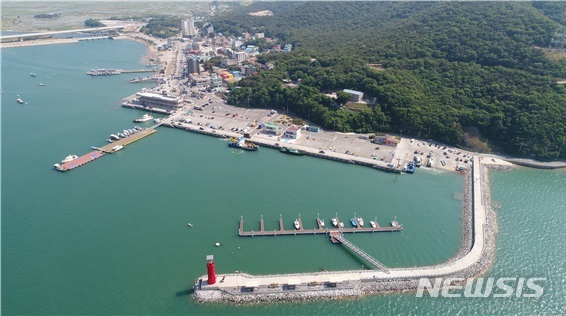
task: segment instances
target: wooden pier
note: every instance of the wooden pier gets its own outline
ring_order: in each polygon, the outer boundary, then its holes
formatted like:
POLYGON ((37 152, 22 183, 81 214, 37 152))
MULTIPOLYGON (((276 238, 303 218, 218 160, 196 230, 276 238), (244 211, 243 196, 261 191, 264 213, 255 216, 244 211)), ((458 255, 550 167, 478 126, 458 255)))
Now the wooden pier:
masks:
MULTIPOLYGON (((330 228, 321 227, 320 218, 316 218, 317 228, 309 229, 305 229, 300 216, 297 219, 299 223, 299 229, 285 230, 282 217, 279 218, 279 229, 267 231, 264 224, 263 216, 261 215, 259 231, 244 231, 244 221, 241 217, 239 228, 239 236, 242 237, 265 236, 290 235, 325 234, 329 234, 331 237, 336 234, 349 233, 358 233, 391 232, 404 230, 401 225, 383 227, 376 223, 377 224, 375 228, 371 227, 364 228, 359 225, 358 217, 354 217, 358 227, 340 228, 336 227, 330 228)), ((338 225, 341 225, 337 217, 338 225)))
POLYGON ((59 164, 55 164, 55 169, 59 171, 63 172, 74 169, 83 165, 87 163, 95 160, 103 156, 106 153, 96 150, 91 152, 90 152, 71 161, 65 163, 59 164))
POLYGON ((113 153, 117 151, 113 149, 117 146, 125 146, 137 141, 154 133, 158 131, 152 127, 152 128, 145 129, 128 136, 115 141, 107 145, 100 147, 100 151, 104 152, 105 153, 113 153))
POLYGON ((55 164, 55 169, 59 171, 63 172, 74 169, 99 158, 106 154, 110 153, 114 153, 119 150, 116 146, 125 146, 150 135, 158 131, 154 129, 162 124, 158 123, 147 129, 145 129, 109 144, 101 147, 91 147, 95 150, 77 158, 69 162, 61 164, 55 164))

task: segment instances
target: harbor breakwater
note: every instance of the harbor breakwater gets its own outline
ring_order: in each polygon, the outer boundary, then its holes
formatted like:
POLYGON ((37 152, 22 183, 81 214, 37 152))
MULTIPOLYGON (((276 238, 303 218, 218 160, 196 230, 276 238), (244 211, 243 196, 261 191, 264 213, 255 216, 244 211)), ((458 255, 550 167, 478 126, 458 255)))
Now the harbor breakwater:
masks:
POLYGON ((223 302, 235 304, 255 304, 260 303, 361 298, 368 294, 415 291, 421 278, 428 278, 432 285, 435 278, 461 278, 466 279, 476 277, 484 273, 489 267, 494 256, 495 236, 497 229, 496 218, 491 206, 487 166, 482 165, 479 157, 475 157, 472 170, 465 174, 465 185, 462 212, 462 240, 460 249, 455 257, 443 263, 433 266, 409 268, 392 268, 387 272, 376 270, 362 270, 256 276, 241 273, 220 275, 224 279, 221 283, 210 285, 206 283, 207 276, 202 276, 196 283, 193 297, 200 302, 223 302))

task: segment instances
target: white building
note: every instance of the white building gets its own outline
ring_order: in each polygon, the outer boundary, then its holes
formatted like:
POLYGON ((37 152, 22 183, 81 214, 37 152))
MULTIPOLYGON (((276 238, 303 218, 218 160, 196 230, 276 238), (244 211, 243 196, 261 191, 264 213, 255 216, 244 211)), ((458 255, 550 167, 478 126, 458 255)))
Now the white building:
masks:
POLYGON ((192 73, 194 74, 189 74, 189 81, 193 84, 198 88, 206 87, 210 85, 211 81, 211 77, 209 75, 192 73))
POLYGON ((351 98, 350 97, 350 101, 357 102, 361 102, 363 99, 363 92, 356 91, 348 89, 346 89, 342 90, 346 93, 350 94, 351 98))
POLYGON ((241 63, 246 60, 247 54, 246 52, 233 52, 232 54, 232 58, 237 60, 238 65, 240 63, 241 63))
POLYGON ((282 130, 280 126, 278 124, 270 123, 265 123, 263 132, 267 134, 278 136, 282 134, 282 130))
POLYGON ((138 102, 143 105, 148 107, 167 108, 176 108, 180 107, 183 101, 179 98, 173 97, 155 93, 141 92, 136 94, 138 102))
POLYGON ((287 138, 294 139, 298 139, 301 135, 301 128, 296 126, 289 126, 284 133, 284 137, 287 138))

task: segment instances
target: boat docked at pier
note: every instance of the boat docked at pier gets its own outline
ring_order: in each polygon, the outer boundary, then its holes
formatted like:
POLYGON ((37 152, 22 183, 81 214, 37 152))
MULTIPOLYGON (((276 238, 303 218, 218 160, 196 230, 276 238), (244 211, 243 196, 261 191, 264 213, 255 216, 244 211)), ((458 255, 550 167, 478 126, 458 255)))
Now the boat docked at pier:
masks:
POLYGON ((324 228, 325 224, 324 220, 322 219, 318 219, 318 220, 320 227, 324 228))
POLYGON ((363 218, 360 217, 358 218, 357 219, 360 226, 361 227, 365 226, 364 225, 364 221, 363 218))
POLYGON ((134 122, 137 123, 149 121, 155 119, 152 116, 146 113, 142 117, 134 119, 134 122))
POLYGON ((415 169, 415 163, 411 161, 411 162, 408 163, 406 172, 409 173, 414 173, 415 169))
POLYGON ((338 222, 337 218, 332 218, 331 220, 332 224, 334 227, 338 227, 338 222))
POLYGON ((78 158, 78 156, 76 155, 68 155, 66 158, 61 161, 62 164, 63 162, 63 164, 74 160, 78 158))
POLYGON ((87 72, 87 75, 94 76, 106 76, 117 75, 121 74, 122 70, 118 69, 92 69, 91 71, 87 72))
POLYGON ((230 143, 228 145, 229 147, 234 148, 238 148, 244 150, 251 151, 255 151, 258 149, 258 145, 252 142, 250 142, 244 139, 244 137, 236 138, 235 139, 234 137, 230 139, 230 143))
POLYGON ((295 218, 294 223, 295 229, 298 229, 296 230, 300 229, 300 224, 297 218, 296 220, 295 218))
POLYGON ((350 219, 352 226, 357 227, 357 223, 355 218, 352 218, 350 219))
POLYGON ((293 148, 282 147, 281 149, 280 147, 280 152, 292 155, 302 156, 305 153, 301 151, 293 148))

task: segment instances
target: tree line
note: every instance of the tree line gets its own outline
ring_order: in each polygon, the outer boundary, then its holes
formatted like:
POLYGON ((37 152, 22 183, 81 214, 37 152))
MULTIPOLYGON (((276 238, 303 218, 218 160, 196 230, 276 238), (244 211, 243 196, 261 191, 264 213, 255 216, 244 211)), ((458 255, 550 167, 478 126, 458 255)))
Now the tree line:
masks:
POLYGON ((287 109, 326 128, 347 132, 394 132, 434 139, 455 145, 469 146, 471 137, 495 150, 520 155, 535 155, 540 158, 554 159, 566 142, 566 89, 555 82, 566 77, 566 60, 549 60, 538 46, 547 46, 554 31, 560 24, 554 11, 566 12, 566 3, 431 3, 362 2, 348 3, 336 2, 326 3, 308 2, 276 7, 274 17, 252 17, 243 14, 218 18, 224 24, 214 24, 217 32, 262 31, 268 36, 280 36, 297 46, 292 54, 274 53, 259 56, 258 62, 272 62, 277 66, 269 71, 263 71, 256 77, 243 79, 230 93, 228 102, 241 106, 287 109), (377 103, 359 112, 337 107, 337 102, 324 94, 350 88, 364 92, 368 97, 377 99, 377 103), (287 87, 282 78, 301 83, 298 87, 287 87), (381 63, 382 69, 370 68, 371 63, 381 63))

